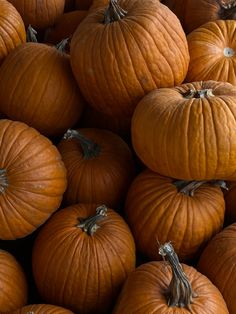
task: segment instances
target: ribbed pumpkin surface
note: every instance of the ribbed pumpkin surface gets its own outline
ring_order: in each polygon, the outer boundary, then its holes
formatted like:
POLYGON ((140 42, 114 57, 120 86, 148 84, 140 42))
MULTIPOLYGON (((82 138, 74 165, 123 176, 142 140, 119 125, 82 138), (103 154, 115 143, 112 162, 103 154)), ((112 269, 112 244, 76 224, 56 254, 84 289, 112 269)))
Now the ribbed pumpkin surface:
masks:
POLYGON ((74 313, 69 310, 58 306, 46 304, 31 304, 33 305, 29 305, 22 307, 23 308, 17 310, 10 313, 8 314, 27 314, 31 313, 36 314, 72 314, 74 313))

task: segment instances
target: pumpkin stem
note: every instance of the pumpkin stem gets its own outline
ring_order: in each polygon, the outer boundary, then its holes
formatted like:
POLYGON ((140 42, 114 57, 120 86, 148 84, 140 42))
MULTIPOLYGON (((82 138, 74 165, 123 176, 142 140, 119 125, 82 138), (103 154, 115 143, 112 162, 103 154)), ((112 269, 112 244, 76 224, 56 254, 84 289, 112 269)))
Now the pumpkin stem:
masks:
POLYGON ((118 0, 110 0, 109 5, 106 9, 104 13, 104 19, 103 23, 105 24, 109 24, 115 21, 117 21, 125 17, 127 13, 127 12, 118 5, 118 0))
POLYGON ((107 207, 104 205, 102 205, 96 208, 96 214, 87 218, 79 218, 80 223, 76 226, 80 228, 89 235, 91 235, 92 236, 94 232, 96 232, 99 227, 101 226, 97 225, 98 220, 100 220, 107 216, 107 207))
POLYGON ((37 32, 30 24, 27 29, 26 36, 27 43, 28 42, 37 42, 35 43, 39 42, 37 40, 36 34, 37 36, 37 32))
POLYGON ((2 168, 0 168, 0 193, 4 193, 6 189, 8 186, 8 182, 6 174, 6 170, 2 168))
POLYGON ((236 17, 236 1, 234 0, 219 0, 220 9, 219 14, 219 18, 223 20, 230 19, 234 20, 236 17))
POLYGON ((79 131, 71 129, 68 129, 66 133, 64 134, 63 139, 76 139, 79 141, 83 151, 84 159, 89 159, 97 157, 99 155, 100 151, 101 150, 99 145, 91 140, 82 135, 79 131))
POLYGON ((170 284, 168 288, 167 298, 168 306, 173 307, 177 307, 186 308, 191 311, 191 303, 193 303, 193 298, 197 297, 197 294, 193 291, 190 283, 180 263, 177 255, 175 252, 173 247, 170 242, 163 244, 159 248, 159 253, 163 259, 168 261, 171 267, 172 271, 172 278, 170 284))
POLYGON ((67 45, 69 41, 69 37, 67 38, 62 40, 57 44, 55 46, 57 50, 63 53, 67 52, 66 51, 66 45, 67 45))
POLYGON ((179 193, 182 193, 188 196, 194 196, 195 191, 202 185, 207 183, 215 186, 218 186, 224 189, 228 190, 226 183, 222 180, 214 180, 206 181, 208 180, 196 181, 191 181, 177 180, 172 183, 177 187, 179 193))
POLYGON ((196 98, 200 98, 213 97, 214 95, 212 91, 212 89, 208 89, 196 90, 189 89, 187 92, 183 93, 183 97, 189 99, 196 98))

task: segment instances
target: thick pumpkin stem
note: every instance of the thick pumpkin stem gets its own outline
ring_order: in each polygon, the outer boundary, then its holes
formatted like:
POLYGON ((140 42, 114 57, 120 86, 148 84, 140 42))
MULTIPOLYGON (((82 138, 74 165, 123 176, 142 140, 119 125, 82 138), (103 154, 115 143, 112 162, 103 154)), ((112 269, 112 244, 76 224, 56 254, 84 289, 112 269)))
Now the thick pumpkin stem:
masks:
POLYGON ((101 150, 99 145, 91 140, 82 135, 81 133, 76 130, 71 129, 67 129, 69 130, 64 134, 63 139, 76 139, 79 141, 83 151, 84 159, 89 159, 94 158, 98 156, 101 150))
POLYGON ((214 180, 206 181, 208 180, 196 181, 190 181, 178 180, 173 182, 173 183, 177 188, 179 193, 182 193, 189 196, 194 196, 195 191, 202 185, 204 184, 208 184, 221 187, 222 188, 227 190, 228 189, 226 185, 225 181, 221 180, 214 180))
POLYGON ((69 38, 65 38, 67 39, 64 39, 57 44, 55 46, 57 50, 63 53, 67 52, 66 51, 66 47, 69 41, 69 38))
POLYGON ((30 24, 27 29, 26 36, 26 41, 29 42, 37 42, 35 43, 39 42, 37 40, 36 34, 37 36, 37 32, 30 24))
POLYGON ((8 182, 6 174, 6 170, 2 168, 0 168, 0 193, 4 193, 6 189, 8 186, 8 182))
POLYGON ((195 98, 199 98, 214 97, 214 95, 212 91, 212 89, 208 89, 194 90, 191 89, 187 91, 188 92, 183 93, 183 97, 189 99, 195 98))
POLYGON ((107 216, 107 207, 104 205, 102 205, 96 208, 96 214, 87 218, 81 218, 79 219, 80 223, 76 226, 80 228, 89 235, 93 235, 97 230, 101 226, 97 225, 97 222, 107 216))
POLYGON ((230 19, 234 20, 235 18, 236 20, 236 1, 234 0, 218 0, 220 7, 219 18, 223 20, 230 19))
POLYGON ((127 12, 118 5, 118 0, 110 0, 109 6, 106 9, 104 15, 104 19, 103 23, 106 24, 108 24, 119 20, 125 17, 127 13, 127 12))
POLYGON ((191 285, 185 273, 184 272, 182 267, 171 243, 166 243, 160 246, 159 250, 159 254, 163 257, 163 259, 168 261, 171 267, 172 271, 172 278, 170 284, 168 288, 167 297, 168 306, 173 307, 178 307, 185 308, 191 311, 191 303, 193 303, 193 298, 197 297, 196 293, 192 289, 191 285))

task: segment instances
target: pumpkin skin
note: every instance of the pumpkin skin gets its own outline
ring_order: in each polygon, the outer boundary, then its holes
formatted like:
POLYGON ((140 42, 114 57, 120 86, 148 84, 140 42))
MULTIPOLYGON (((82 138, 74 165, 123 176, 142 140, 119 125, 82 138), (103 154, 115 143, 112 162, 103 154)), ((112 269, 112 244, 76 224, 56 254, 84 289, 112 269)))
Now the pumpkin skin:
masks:
POLYGON ((71 63, 73 72, 81 91, 88 103, 97 110, 109 115, 131 117, 138 101, 148 92, 158 87, 173 86, 182 83, 186 75, 189 61, 189 56, 186 37, 180 24, 176 17, 168 8, 157 1, 148 0, 144 1, 138 0, 121 0, 118 5, 128 12, 124 18, 109 24, 103 24, 105 7, 97 9, 91 9, 89 14, 76 30, 71 40, 71 63))
POLYGON ((217 21, 207 23, 191 32, 187 38, 189 47, 190 59, 189 67, 186 79, 187 82, 190 82, 204 80, 209 80, 224 81, 236 85, 236 44, 235 39, 236 25, 236 21, 232 20, 219 20, 217 21))
POLYGON ((60 205, 67 184, 66 177, 66 170, 57 149, 49 140, 34 129, 29 127, 24 123, 7 120, 0 120, 0 161, 1 173, 0 186, 1 190, 0 197, 0 222, 1 226, 0 231, 0 239, 7 240, 11 240, 24 237, 34 231, 49 218, 49 217, 60 205))
POLYGON ((131 134, 133 146, 135 151, 139 157, 148 168, 165 176, 185 180, 197 180, 228 179, 235 180, 236 176, 236 134, 234 131, 236 127, 235 117, 236 115, 236 87, 229 83, 210 81, 205 82, 198 82, 188 83, 172 88, 164 88, 151 92, 140 101, 133 115, 131 125, 131 134), (194 92, 198 90, 203 91, 208 90, 212 91, 214 97, 209 95, 199 98, 189 96, 190 90, 194 92))
POLYGON ((229 313, 223 298, 217 288, 212 284, 208 278, 204 276, 192 267, 191 267, 182 263, 183 269, 189 280, 192 286, 193 290, 197 293, 197 297, 193 299, 193 303, 191 305, 191 312, 184 308, 172 307, 168 307, 165 295, 166 295, 171 280, 172 274, 170 267, 164 262, 153 261, 145 264, 143 264, 130 274, 123 287, 112 314, 124 314, 135 313, 144 314, 148 313, 163 314, 185 314, 189 313, 194 314, 224 314, 229 313))
POLYGON ((27 28, 30 24, 34 28, 39 29, 43 29, 49 26, 54 24, 57 18, 63 13, 65 4, 65 0, 40 0, 42 1, 34 0, 7 0, 12 3, 20 14, 27 28))
POLYGON ((0 0, 0 5, 1 9, 0 14, 0 65, 4 59, 9 53, 11 51, 15 49, 19 45, 26 41, 26 34, 24 24, 22 18, 13 5, 11 5, 8 1, 4 0, 0 0))
POLYGON ((69 310, 58 306, 46 304, 31 304, 33 305, 29 305, 22 307, 23 308, 17 310, 10 313, 8 314, 28 314, 31 312, 34 314, 72 314, 74 313, 69 310))
POLYGON ((174 243, 175 251, 178 255, 180 261, 187 261, 191 260, 197 256, 201 248, 218 232, 222 229, 224 220, 224 210, 225 206, 223 194, 220 188, 206 184, 199 187, 195 192, 193 196, 187 195, 178 191, 173 179, 161 176, 149 170, 145 170, 137 176, 130 186, 126 199, 125 210, 126 219, 130 227, 136 243, 137 249, 151 260, 159 260, 161 257, 156 249, 156 238, 161 243, 170 242, 174 243))
POLYGON ((15 310, 20 307, 24 306, 27 302, 28 294, 28 288, 26 278, 22 268, 18 262, 13 255, 4 250, 0 250, 0 284, 1 288, 0 293, 0 313, 6 313, 15 310))
POLYGON ((208 244, 201 256, 199 262, 197 266, 200 272, 207 276, 211 280, 214 285, 216 285, 222 294, 225 300, 230 313, 236 313, 236 292, 234 288, 236 277, 236 224, 234 223, 226 228, 221 232, 216 235, 208 244))
POLYGON ((84 101, 79 91, 70 67, 70 56, 51 46, 38 43, 25 43, 15 49, 4 61, 0 69, 1 84, 0 85, 0 110, 13 120, 21 121, 35 128, 43 134, 50 137, 62 135, 67 129, 77 123, 80 117, 84 105, 84 101))
POLYGON ((98 145, 100 148, 98 155, 87 157, 84 153, 80 141, 75 138, 61 141, 57 146, 67 170, 68 187, 64 195, 66 204, 74 204, 79 202, 86 203, 95 203, 102 204, 104 203, 113 208, 118 208, 125 198, 129 186, 134 176, 134 163, 131 152, 127 144, 117 135, 107 130, 103 130, 94 128, 79 129, 81 134, 98 145))
POLYGON ((135 266, 135 251, 134 240, 128 227, 122 217, 112 210, 108 209, 107 216, 100 220, 98 224, 101 227, 91 236, 77 226, 79 222, 78 218, 86 218, 95 214, 96 205, 88 204, 78 204, 58 211, 43 227, 40 231, 33 248, 33 258, 32 262, 35 281, 39 292, 45 301, 63 306, 77 313, 107 313, 116 298, 119 291, 129 272, 133 270, 135 266))

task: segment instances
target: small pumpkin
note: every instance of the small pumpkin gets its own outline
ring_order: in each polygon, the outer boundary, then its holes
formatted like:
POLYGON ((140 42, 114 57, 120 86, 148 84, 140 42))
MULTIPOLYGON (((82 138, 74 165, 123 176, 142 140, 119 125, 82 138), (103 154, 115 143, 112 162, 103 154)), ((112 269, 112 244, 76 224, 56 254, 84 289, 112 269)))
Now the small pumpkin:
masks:
POLYGON ((34 231, 49 218, 52 213, 59 208, 67 183, 66 176, 66 170, 57 149, 49 140, 34 129, 21 122, 16 122, 8 120, 0 120, 0 226, 0 239, 7 240, 11 240, 24 237, 34 231))
POLYGON ((33 247, 33 257, 32 261, 34 278, 39 292, 43 299, 50 303, 63 306, 77 313, 108 313, 112 306, 122 285, 130 272, 134 270, 135 264, 135 247, 132 235, 127 225, 121 216, 111 209, 109 209, 105 206, 99 206, 91 204, 77 204, 59 211, 52 216, 39 232, 33 247))
POLYGON ((184 264, 180 264, 177 255, 169 242, 160 247, 159 251, 168 263, 154 261, 143 264, 130 274, 127 279, 118 298, 116 305, 113 311, 114 314, 124 314, 135 313, 144 314, 148 313, 163 314, 181 314, 185 313, 198 314, 228 314, 227 306, 219 290, 213 285, 209 279, 200 273, 194 268, 184 264))
POLYGON ((149 169, 168 177, 185 180, 200 180, 225 179, 236 180, 236 174, 236 87, 229 83, 212 81, 204 81, 183 84, 172 88, 163 88, 154 90, 145 96, 138 104, 132 118, 131 127, 131 136, 134 149, 138 156, 149 169))
POLYGON ((54 24, 56 19, 63 13, 65 4, 65 0, 40 0, 42 1, 34 0, 7 0, 12 3, 20 14, 25 24, 26 28, 30 25, 34 28, 39 29, 44 29, 49 26, 54 24))
POLYGON ((217 286, 224 298, 228 307, 230 313, 236 313, 236 291, 234 287, 236 279, 236 224, 234 223, 226 228, 215 236, 208 244, 201 256, 197 267, 201 273, 207 276, 211 280, 213 284, 217 286))
POLYGON ((0 250, 0 287, 1 285, 0 294, 0 313, 8 313, 17 309, 23 306, 27 303, 28 295, 28 286, 25 274, 21 266, 14 256, 8 252, 4 250, 0 250))
POLYGON ((189 261, 198 256, 201 250, 212 237, 223 228, 225 205, 223 193, 216 182, 195 181, 185 182, 161 176, 149 170, 145 170, 136 177, 129 188, 126 200, 125 209, 125 217, 130 227, 136 243, 137 249, 151 260, 157 260, 161 258, 156 249, 156 239, 162 243, 170 241, 175 244, 175 252, 178 254, 180 261, 189 261))
POLYGON ((236 20, 216 20, 218 21, 209 22, 191 32, 187 37, 190 56, 190 60, 188 72, 186 78, 187 82, 210 80, 223 81, 236 85, 236 43, 235 39, 236 25, 236 20))
POLYGON ((124 0, 119 1, 111 0, 108 7, 104 6, 97 9, 92 9, 84 21, 79 25, 72 38, 71 45, 71 64, 73 72, 82 93, 89 104, 99 111, 112 116, 131 117, 138 101, 147 93, 156 88, 167 86, 172 86, 182 83, 186 75, 189 61, 189 56, 186 37, 177 18, 168 8, 157 1, 149 0, 144 1, 124 0))
POLYGON ((30 304, 32 305, 27 305, 17 310, 10 313, 8 314, 72 314, 74 313, 69 310, 58 306, 47 304, 30 304))
POLYGON ((26 34, 24 24, 22 19, 20 15, 13 5, 8 2, 9 1, 4 0, 0 0, 0 9, 1 7, 0 14, 0 65, 4 59, 9 53, 11 51, 15 49, 19 45, 26 41, 26 34))

